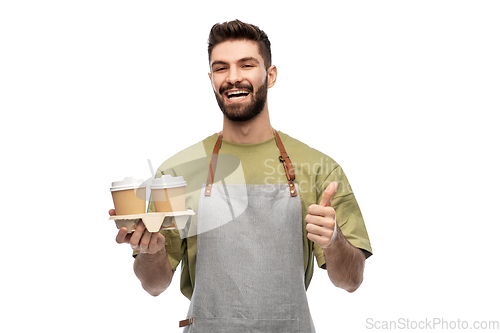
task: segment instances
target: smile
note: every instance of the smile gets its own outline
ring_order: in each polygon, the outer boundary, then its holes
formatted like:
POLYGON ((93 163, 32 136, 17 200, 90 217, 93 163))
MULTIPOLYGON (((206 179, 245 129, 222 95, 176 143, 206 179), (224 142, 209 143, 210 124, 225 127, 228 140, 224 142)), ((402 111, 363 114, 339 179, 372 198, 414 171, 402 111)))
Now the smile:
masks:
POLYGON ((225 93, 226 98, 230 101, 233 102, 238 102, 244 100, 250 94, 249 91, 243 90, 233 90, 225 93))

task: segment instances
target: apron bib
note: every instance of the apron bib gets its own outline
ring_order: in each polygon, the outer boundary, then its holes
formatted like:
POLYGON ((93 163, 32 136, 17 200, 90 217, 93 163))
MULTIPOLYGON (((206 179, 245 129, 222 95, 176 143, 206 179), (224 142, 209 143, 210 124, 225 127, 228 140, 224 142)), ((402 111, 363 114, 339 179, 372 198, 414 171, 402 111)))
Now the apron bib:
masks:
MULTIPOLYGON (((218 333, 249 332, 288 333, 292 332, 313 333, 314 329, 309 310, 304 281, 302 219, 302 208, 300 198, 295 189, 293 170, 290 163, 285 167, 289 184, 265 185, 236 185, 212 184, 216 161, 216 155, 221 142, 220 135, 212 156, 207 184, 201 190, 198 208, 198 227, 208 231, 198 234, 197 245, 196 279, 187 320, 181 322, 181 326, 186 326, 184 333, 218 333), (243 213, 235 217, 234 211, 243 205, 247 205, 243 213), (218 221, 222 220, 231 222, 219 226, 218 221)), ((285 166, 286 153, 279 147, 285 166)), ((278 135, 276 139, 278 146, 282 145, 278 135)))

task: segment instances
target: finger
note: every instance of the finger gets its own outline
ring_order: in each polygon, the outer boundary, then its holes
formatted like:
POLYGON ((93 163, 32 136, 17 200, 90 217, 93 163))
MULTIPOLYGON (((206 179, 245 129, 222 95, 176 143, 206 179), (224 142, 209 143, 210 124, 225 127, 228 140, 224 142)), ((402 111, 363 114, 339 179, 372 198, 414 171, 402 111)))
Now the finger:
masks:
POLYGON ((148 251, 149 245, 150 247, 151 234, 149 231, 145 230, 141 239, 140 243, 140 247, 139 247, 141 252, 147 253, 148 251))
POLYGON ((329 238, 319 235, 311 233, 308 233, 307 235, 308 239, 319 245, 320 247, 324 248, 329 245, 330 240, 329 238))
POLYGON ((149 243, 148 253, 153 254, 157 252, 160 248, 158 241, 160 233, 158 232, 153 232, 155 233, 151 233, 151 237, 149 243))
POLYGON ((312 224, 321 225, 321 221, 322 217, 317 215, 308 214, 305 218, 306 226, 308 225, 306 224, 312 224))
POLYGON ((158 243, 158 238, 159 232, 153 232, 155 233, 151 233, 151 235, 149 243, 150 248, 152 247, 156 247, 158 243))
POLYGON ((309 224, 307 225, 306 226, 306 230, 307 232, 318 236, 328 238, 326 239, 331 239, 334 233, 334 230, 329 228, 324 227, 313 224, 309 224))
POLYGON ((156 247, 157 247, 155 252, 159 251, 160 250, 165 247, 165 238, 163 234, 159 232, 154 234, 157 236, 156 243, 156 247))
POLYGON ((110 216, 112 216, 116 215, 115 209, 110 209, 108 212, 110 216))
POLYGON ((130 243, 131 247, 135 250, 139 245, 141 239, 143 235, 145 228, 144 224, 142 222, 139 222, 135 229, 130 239, 130 243))
POLYGON ((323 196, 323 197, 320 203, 320 206, 327 207, 327 206, 331 206, 331 200, 333 196, 337 190, 338 186, 338 182, 331 182, 325 190, 323 196))
POLYGON ((123 228, 120 228, 116 237, 116 242, 119 244, 125 243, 126 241, 126 237, 128 233, 128 229, 125 227, 121 227, 123 228))
POLYGON ((308 207, 308 214, 313 215, 335 218, 335 211, 331 206, 327 207, 325 207, 318 205, 313 204, 308 207))
POLYGON ((306 223, 306 230, 309 225, 315 225, 319 227, 325 228, 330 230, 334 230, 335 225, 336 221, 334 217, 325 217, 314 215, 307 214, 305 219, 306 223))

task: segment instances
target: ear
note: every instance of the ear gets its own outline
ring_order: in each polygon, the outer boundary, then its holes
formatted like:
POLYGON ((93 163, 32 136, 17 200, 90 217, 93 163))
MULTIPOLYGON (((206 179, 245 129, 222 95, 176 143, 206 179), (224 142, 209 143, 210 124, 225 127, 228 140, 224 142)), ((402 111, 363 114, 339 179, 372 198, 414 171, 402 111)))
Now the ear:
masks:
POLYGON ((208 76, 210 80, 210 84, 212 87, 215 92, 215 88, 214 83, 212 79, 212 73, 210 72, 208 72, 208 76))
POLYGON ((272 65, 268 68, 267 74, 268 78, 268 88, 269 88, 273 87, 276 81, 277 77, 277 70, 276 66, 272 65))

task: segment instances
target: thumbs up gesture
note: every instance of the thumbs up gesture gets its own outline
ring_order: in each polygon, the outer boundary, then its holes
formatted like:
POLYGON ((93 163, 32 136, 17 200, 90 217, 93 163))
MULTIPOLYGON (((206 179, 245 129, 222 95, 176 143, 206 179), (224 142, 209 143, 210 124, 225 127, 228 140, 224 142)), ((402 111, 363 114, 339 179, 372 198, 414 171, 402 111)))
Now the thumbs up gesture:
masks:
POLYGON ((319 205, 315 204, 310 205, 308 209, 308 214, 305 218, 306 224, 306 230, 308 233, 307 238, 314 242, 323 248, 330 246, 335 235, 336 227, 336 213, 331 204, 331 200, 338 187, 338 182, 332 182, 325 190, 321 201, 319 205))

